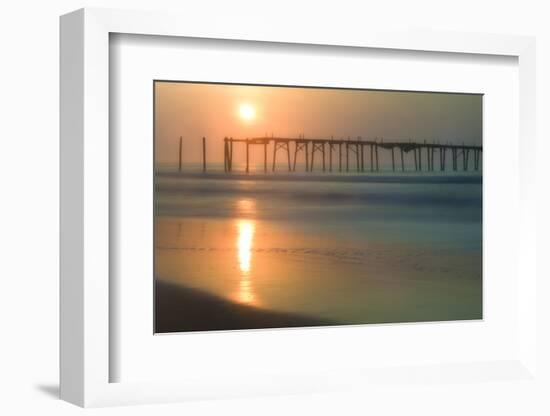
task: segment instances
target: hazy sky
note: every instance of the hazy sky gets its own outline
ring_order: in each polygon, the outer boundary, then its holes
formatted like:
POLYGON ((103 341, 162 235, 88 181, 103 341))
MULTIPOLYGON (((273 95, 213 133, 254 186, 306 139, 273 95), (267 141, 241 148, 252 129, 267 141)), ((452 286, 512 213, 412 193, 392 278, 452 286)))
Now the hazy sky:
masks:
MULTIPOLYGON (((376 137, 389 141, 433 141, 473 144, 482 144, 482 95, 403 92, 282 87, 246 86, 232 85, 155 82, 155 140, 156 160, 160 163, 176 163, 178 158, 179 137, 183 136, 183 162, 197 162, 202 160, 202 136, 207 138, 207 162, 223 162, 223 137, 230 136, 236 138, 257 137, 265 134, 283 137, 296 137, 300 134, 310 137, 361 137, 365 140, 376 137)), ((239 161, 240 153, 235 153, 235 161, 239 161)))

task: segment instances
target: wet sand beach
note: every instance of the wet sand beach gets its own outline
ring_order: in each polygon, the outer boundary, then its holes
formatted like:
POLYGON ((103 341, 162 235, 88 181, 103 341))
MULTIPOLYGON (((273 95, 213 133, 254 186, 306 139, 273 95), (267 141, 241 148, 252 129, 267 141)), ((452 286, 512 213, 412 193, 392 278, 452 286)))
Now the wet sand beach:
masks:
POLYGON ((158 300, 155 305, 155 332, 161 333, 193 331, 251 329, 322 326, 338 324, 338 322, 295 314, 277 312, 240 304, 235 302, 194 289, 187 288, 182 285, 168 283, 157 280, 155 286, 155 292, 158 300))

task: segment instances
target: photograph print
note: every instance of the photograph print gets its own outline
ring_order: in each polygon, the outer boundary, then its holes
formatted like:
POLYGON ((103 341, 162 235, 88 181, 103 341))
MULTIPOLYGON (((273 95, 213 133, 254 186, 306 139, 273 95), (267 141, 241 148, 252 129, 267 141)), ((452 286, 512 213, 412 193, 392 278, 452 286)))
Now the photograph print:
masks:
POLYGON ((154 333, 309 327, 482 319, 482 244, 483 96, 479 94, 185 82, 154 81, 154 333))

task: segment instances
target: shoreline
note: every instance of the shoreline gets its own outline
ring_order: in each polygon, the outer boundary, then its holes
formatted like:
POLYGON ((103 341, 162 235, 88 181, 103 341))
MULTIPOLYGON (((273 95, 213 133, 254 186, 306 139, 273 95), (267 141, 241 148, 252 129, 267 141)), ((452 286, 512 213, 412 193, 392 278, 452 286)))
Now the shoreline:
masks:
POLYGON ((418 184, 482 184, 482 176, 481 172, 468 174, 460 173, 439 173, 427 172, 423 173, 411 172, 409 174, 397 173, 393 174, 388 172, 378 173, 369 172, 355 173, 303 173, 297 172, 287 173, 255 173, 235 172, 228 173, 222 172, 178 172, 158 171, 155 171, 155 178, 207 179, 220 180, 237 180, 276 181, 331 182, 356 183, 397 183, 401 184, 405 183, 418 184))
POLYGON ((279 312, 241 304, 199 290, 186 287, 180 284, 166 282, 155 277, 154 333, 160 333, 252 329, 267 329, 297 327, 309 327, 333 325, 337 325, 340 323, 325 319, 290 313, 279 312))

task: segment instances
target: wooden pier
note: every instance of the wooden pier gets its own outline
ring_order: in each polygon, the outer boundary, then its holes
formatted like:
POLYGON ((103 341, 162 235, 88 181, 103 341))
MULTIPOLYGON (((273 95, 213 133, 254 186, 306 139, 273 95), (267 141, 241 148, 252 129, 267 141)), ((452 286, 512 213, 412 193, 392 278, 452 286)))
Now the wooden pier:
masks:
POLYGON ((268 146, 272 147, 271 171, 276 171, 278 163, 283 163, 289 172, 296 171, 297 160, 303 160, 306 172, 320 171, 325 172, 339 171, 376 172, 380 171, 380 150, 388 151, 391 156, 391 165, 392 171, 446 171, 447 153, 451 156, 451 166, 453 171, 480 170, 482 147, 462 144, 445 144, 433 142, 385 142, 379 139, 369 140, 363 140, 359 137, 355 139, 313 138, 307 138, 300 136, 296 138, 272 137, 263 137, 240 139, 236 139, 229 137, 224 138, 224 170, 230 173, 233 169, 233 160, 234 144, 244 144, 246 148, 245 170, 248 174, 250 167, 250 146, 263 146, 263 160, 264 172, 268 172, 268 146), (469 163, 471 154, 473 158, 473 166, 469 163), (335 156, 338 163, 333 163, 333 152, 335 156))

